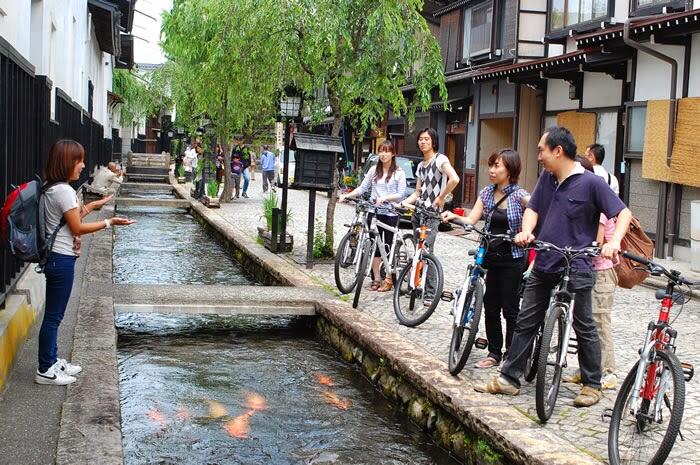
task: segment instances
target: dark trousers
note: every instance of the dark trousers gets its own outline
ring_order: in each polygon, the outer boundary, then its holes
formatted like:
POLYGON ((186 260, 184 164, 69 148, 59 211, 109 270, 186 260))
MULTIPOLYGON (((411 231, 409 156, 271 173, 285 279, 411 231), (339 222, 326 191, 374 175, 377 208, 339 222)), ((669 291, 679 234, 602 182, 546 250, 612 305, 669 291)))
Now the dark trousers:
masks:
POLYGON ((46 301, 43 319, 39 334, 39 347, 38 354, 39 370, 43 373, 56 363, 58 351, 57 344, 57 337, 58 329, 63 318, 72 290, 76 257, 51 252, 44 271, 46 278, 46 301))
POLYGON ((512 341, 520 306, 518 291, 522 278, 524 267, 524 262, 522 258, 502 259, 488 263, 488 271, 486 277, 486 289, 483 302, 485 313, 485 326, 488 342, 489 356, 500 362, 502 357, 503 339, 503 333, 501 319, 501 310, 506 323, 505 349, 507 354, 512 341))
MULTIPOLYGON (((384 244, 386 254, 390 254, 392 242, 394 237, 394 233, 377 225, 377 228, 384 244)), ((377 221, 378 221, 394 227, 399 224, 399 216, 395 215, 376 214, 377 221)), ((367 217, 367 222, 368 228, 371 223, 375 213, 369 213, 367 217)), ((380 252, 379 243, 374 253, 374 257, 381 257, 380 252)), ((392 260, 390 256, 388 260, 392 260)))
POLYGON ((265 192, 274 185, 274 170, 264 170, 262 174, 263 174, 262 179, 263 188, 263 192, 265 192))
MULTIPOLYGON (((505 363, 500 373, 518 387, 531 351, 533 341, 540 325, 544 321, 549 303, 551 292, 561 277, 561 273, 545 273, 533 270, 526 284, 523 297, 522 308, 518 316, 514 336, 505 363)), ((595 280, 593 271, 571 272, 569 290, 575 293, 574 318, 573 326, 578 342, 578 356, 583 384, 599 389, 601 374, 601 351, 599 337, 592 316, 592 300, 591 293, 595 280)))

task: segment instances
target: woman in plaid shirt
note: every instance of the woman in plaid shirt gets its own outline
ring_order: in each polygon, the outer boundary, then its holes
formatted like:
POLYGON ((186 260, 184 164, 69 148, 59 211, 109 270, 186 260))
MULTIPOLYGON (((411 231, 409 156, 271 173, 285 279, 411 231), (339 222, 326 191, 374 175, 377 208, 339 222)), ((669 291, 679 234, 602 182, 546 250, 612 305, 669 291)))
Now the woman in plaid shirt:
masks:
MULTIPOLYGON (((501 311, 506 322, 505 350, 507 354, 512 339, 519 310, 519 299, 518 292, 525 266, 524 250, 508 242, 496 240, 490 243, 485 258, 484 265, 489 271, 486 276, 486 291, 484 297, 485 321, 489 353, 487 357, 475 364, 476 368, 489 368, 498 365, 504 357, 503 350, 503 334, 501 322, 501 311)), ((469 216, 463 217, 450 212, 443 212, 443 221, 454 220, 467 224, 474 224, 483 219, 485 223, 484 229, 495 234, 503 234, 507 232, 513 235, 521 231, 523 214, 530 197, 529 193, 517 185, 521 169, 520 155, 512 149, 502 149, 491 154, 488 160, 490 184, 483 188, 469 216)))

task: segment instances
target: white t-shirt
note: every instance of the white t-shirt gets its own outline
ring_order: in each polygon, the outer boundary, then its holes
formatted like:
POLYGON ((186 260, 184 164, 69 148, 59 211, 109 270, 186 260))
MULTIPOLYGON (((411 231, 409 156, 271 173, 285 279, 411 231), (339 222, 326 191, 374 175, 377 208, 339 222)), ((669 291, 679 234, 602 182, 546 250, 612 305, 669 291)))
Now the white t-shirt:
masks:
POLYGON ((617 178, 613 175, 609 173, 602 165, 594 165, 593 168, 595 174, 603 178, 613 191, 617 195, 619 195, 619 184, 617 178))
POLYGON ((185 160, 184 164, 185 168, 185 171, 190 172, 196 168, 198 155, 195 149, 193 148, 185 152, 185 160))
MULTIPOLYGON (((50 236, 58 225, 65 212, 78 207, 78 203, 76 191, 67 183, 60 183, 50 187, 45 193, 46 219, 46 235, 50 236)), ((67 224, 59 230, 52 248, 52 252, 72 256, 76 255, 73 249, 74 243, 73 236, 67 224)))

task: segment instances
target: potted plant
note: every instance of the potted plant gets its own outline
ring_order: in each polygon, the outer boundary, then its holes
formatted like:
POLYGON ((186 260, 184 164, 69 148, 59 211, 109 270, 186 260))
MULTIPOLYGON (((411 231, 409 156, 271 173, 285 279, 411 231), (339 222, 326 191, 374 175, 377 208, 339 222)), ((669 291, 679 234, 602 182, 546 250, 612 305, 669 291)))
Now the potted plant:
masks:
POLYGON ((208 182, 206 186, 207 194, 203 197, 202 202, 205 205, 210 208, 220 208, 220 202, 218 197, 219 183, 213 179, 208 182))
POLYGON ((184 166, 180 165, 178 168, 177 173, 177 182, 181 184, 185 183, 185 170, 184 166))
MULTIPOLYGON (((263 200, 263 211, 260 217, 265 219, 266 223, 266 227, 258 226, 258 236, 266 248, 272 251, 272 240, 273 210, 277 208, 277 194, 272 190, 263 200)), ((287 233, 284 241, 279 237, 277 251, 283 252, 292 250, 293 244, 293 236, 287 233)), ((278 217, 278 223, 277 228, 278 234, 281 232, 282 218, 281 213, 278 217)), ((287 224, 292 223, 292 210, 287 210, 287 224)))

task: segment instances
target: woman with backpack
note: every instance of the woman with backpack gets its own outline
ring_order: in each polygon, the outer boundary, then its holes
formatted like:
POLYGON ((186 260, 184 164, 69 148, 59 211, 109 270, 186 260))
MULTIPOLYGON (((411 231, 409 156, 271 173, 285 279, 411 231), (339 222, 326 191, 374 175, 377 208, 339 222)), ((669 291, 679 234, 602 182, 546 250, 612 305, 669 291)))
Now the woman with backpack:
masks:
MULTIPOLYGON (((524 250, 506 241, 493 241, 489 244, 483 265, 489 270, 486 276, 486 290, 483 300, 485 312, 485 324, 488 343, 488 357, 476 363, 475 368, 487 368, 498 366, 503 358, 503 335, 501 321, 501 311, 506 322, 505 352, 510 348, 520 307, 519 298, 519 290, 523 272, 525 268, 524 250)), ((529 193, 517 184, 521 169, 521 161, 518 152, 511 149, 502 149, 491 154, 488 160, 490 184, 482 190, 468 217, 462 217, 448 211, 441 214, 444 221, 455 220, 467 224, 475 224, 483 218, 485 222, 484 229, 494 234, 517 233, 521 231, 523 214, 530 197, 529 193)))
POLYGON ((39 384, 56 385, 67 385, 76 381, 75 375, 82 371, 81 367, 58 358, 57 337, 58 329, 62 320, 71 294, 74 276, 75 262, 79 252, 79 240, 76 245, 75 238, 117 225, 129 225, 135 221, 117 217, 96 222, 84 223, 80 220, 90 212, 106 203, 111 197, 105 198, 80 207, 76 192, 68 183, 79 179, 81 172, 84 168, 84 150, 81 144, 72 140, 60 140, 51 147, 44 175, 45 234, 48 237, 58 228, 44 271, 46 278, 46 299, 44 315, 39 335, 38 367, 34 381, 39 384))

